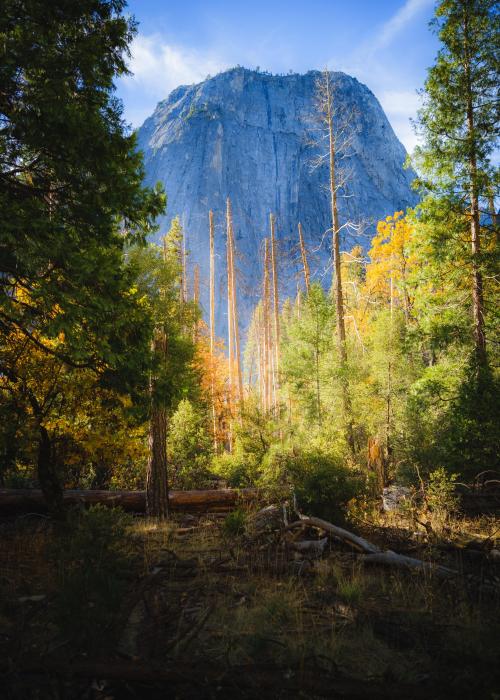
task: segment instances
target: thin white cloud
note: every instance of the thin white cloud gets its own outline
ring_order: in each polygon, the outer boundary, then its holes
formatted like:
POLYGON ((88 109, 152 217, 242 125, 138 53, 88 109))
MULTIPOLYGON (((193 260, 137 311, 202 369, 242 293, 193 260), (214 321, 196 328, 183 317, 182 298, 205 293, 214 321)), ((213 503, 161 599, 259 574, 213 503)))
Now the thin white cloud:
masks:
POLYGON ((123 82, 124 86, 130 89, 140 89, 159 100, 164 98, 175 88, 182 84, 191 84, 204 80, 208 74, 215 74, 226 67, 218 58, 200 53, 194 50, 176 46, 164 42, 160 35, 146 35, 138 34, 134 40, 131 49, 131 60, 128 67, 134 75, 124 78, 123 82))
POLYGON ((386 90, 381 92, 377 96, 396 134, 407 150, 410 154, 417 144, 417 137, 413 129, 410 119, 416 117, 417 111, 420 105, 420 98, 416 92, 408 90, 386 90))
POLYGON ((392 41, 409 22, 422 10, 434 4, 434 0, 406 0, 403 6, 386 22, 382 26, 378 34, 375 38, 372 45, 374 50, 383 48, 392 42, 392 41))

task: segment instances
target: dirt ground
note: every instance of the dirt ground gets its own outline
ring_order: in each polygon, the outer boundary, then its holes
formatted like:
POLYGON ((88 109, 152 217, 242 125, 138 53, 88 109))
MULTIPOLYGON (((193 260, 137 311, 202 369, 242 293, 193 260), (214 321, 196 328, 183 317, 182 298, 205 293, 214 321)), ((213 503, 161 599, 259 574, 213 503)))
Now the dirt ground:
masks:
MULTIPOLYGON (((361 555, 333 536, 327 540, 321 555, 297 552, 292 538, 275 522, 263 528, 252 527, 252 514, 244 513, 241 528, 219 516, 179 518, 162 526, 137 517, 126 529, 126 567, 106 575, 105 587, 117 572, 117 607, 104 626, 100 625, 107 611, 99 611, 92 588, 100 576, 94 573, 83 593, 62 590, 52 543, 59 536, 49 519, 32 516, 0 521, 0 697, 9 700, 108 700, 124 698, 478 698, 500 699, 500 564, 495 556, 497 523, 492 519, 468 524, 440 538, 396 524, 357 525, 357 532, 383 548, 450 567, 458 573, 447 580, 427 571, 413 572, 364 564, 361 555), (62 623, 58 612, 66 600, 75 617, 62 623), (96 635, 79 636, 79 630, 91 629, 94 614, 96 635)), ((302 541, 320 541, 325 535, 313 527, 301 531, 302 541)))

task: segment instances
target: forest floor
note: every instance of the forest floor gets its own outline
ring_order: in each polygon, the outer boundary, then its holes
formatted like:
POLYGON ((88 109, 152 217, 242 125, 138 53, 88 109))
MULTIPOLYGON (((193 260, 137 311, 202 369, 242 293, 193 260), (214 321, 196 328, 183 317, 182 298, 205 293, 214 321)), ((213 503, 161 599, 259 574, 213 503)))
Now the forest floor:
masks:
MULTIPOLYGON (((236 535, 238 521, 252 523, 251 513, 240 514, 229 520, 216 516, 184 517, 161 526, 138 517, 127 527, 125 547, 126 563, 110 573, 105 562, 83 548, 79 559, 66 559, 67 571, 79 571, 79 578, 68 577, 63 591, 53 541, 62 536, 47 518, 30 517, 0 520, 0 697, 9 700, 106 700, 132 698, 489 698, 500 698, 500 562, 491 556, 499 522, 491 518, 458 522, 442 536, 413 531, 404 522, 384 521, 350 527, 383 548, 452 567, 459 575, 442 580, 427 572, 413 572, 363 565, 361 556, 339 541, 330 537, 320 558, 303 558, 274 527, 256 533, 250 528, 236 535), (102 607, 115 590, 113 612, 102 607)), ((312 528, 306 536, 317 539, 320 533, 312 528)))

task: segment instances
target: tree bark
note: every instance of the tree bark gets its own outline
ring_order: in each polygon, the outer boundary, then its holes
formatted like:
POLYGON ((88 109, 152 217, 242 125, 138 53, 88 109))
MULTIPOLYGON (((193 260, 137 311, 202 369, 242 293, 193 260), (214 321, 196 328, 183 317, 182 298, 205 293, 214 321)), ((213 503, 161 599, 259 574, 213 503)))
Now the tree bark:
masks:
POLYGON ((45 426, 39 423, 39 437, 37 465, 38 480, 50 514, 56 519, 63 520, 65 516, 63 501, 62 488, 54 468, 51 442, 49 434, 45 426))
POLYGON ((273 310, 274 332, 274 408, 277 413, 278 405, 278 393, 280 384, 279 379, 279 351, 280 335, 279 312, 279 300, 278 285, 277 262, 276 243, 275 234, 275 217, 271 212, 270 217, 271 241, 271 257, 272 269, 273 291, 273 310))
POLYGON ((236 376, 238 392, 238 402, 241 404, 243 400, 243 385, 241 363, 239 324, 235 271, 235 248, 233 227, 232 212, 229 197, 228 200, 228 240, 230 256, 230 274, 231 296, 234 348, 236 376))
POLYGON ((226 253, 227 275, 227 312, 228 334, 228 353, 229 385, 228 389, 229 415, 228 438, 230 453, 232 450, 232 419, 234 411, 234 389, 235 385, 234 376, 234 361, 233 338, 234 327, 233 320, 232 290, 231 277, 231 254, 230 231, 231 207, 229 198, 227 198, 226 205, 226 253))
POLYGON ((264 405, 265 411, 270 411, 272 406, 271 393, 272 389, 271 366, 271 346, 272 344, 270 318, 270 291, 269 268, 269 242, 266 237, 265 242, 264 270, 263 314, 264 332, 264 388, 265 394, 264 405))
POLYGON ((215 252, 214 254, 215 243, 213 213, 211 209, 209 212, 209 238, 210 260, 210 344, 211 366, 211 391, 212 413, 212 420, 214 447, 215 454, 218 450, 217 429, 217 421, 215 401, 215 380, 214 376, 215 366, 215 252))
POLYGON ((303 268, 304 280, 305 281, 306 293, 309 293, 310 283, 310 275, 305 245, 302 230, 302 226, 300 222, 298 225, 299 238, 303 268))
POLYGON ((468 42, 468 30, 469 26, 468 17, 469 8, 464 6, 464 54, 466 79, 467 129, 470 146, 469 159, 470 193, 470 219, 472 262, 472 293, 473 333, 476 359, 478 367, 483 367, 487 363, 484 315, 483 282, 480 264, 480 226, 477 158, 476 127, 474 119, 473 90, 470 63, 471 59, 468 42))
MULTIPOLYGON (((161 398, 157 394, 157 378, 152 376, 150 385, 151 401, 151 408, 149 438, 149 451, 146 478, 146 494, 147 514, 161 520, 167 518, 169 514, 168 499, 168 479, 166 441, 167 437, 167 411, 161 402, 161 398)), ((159 361, 161 365, 166 359, 166 338, 164 330, 157 330, 153 342, 153 354, 159 361)))
MULTIPOLYGON (((170 509, 176 511, 202 512, 213 511, 220 512, 231 509, 238 503, 257 499, 259 495, 259 490, 250 488, 237 490, 229 489, 197 490, 179 491, 173 490, 168 493, 170 509)), ((120 507, 129 512, 146 512, 146 491, 67 490, 62 490, 61 495, 61 501, 65 506, 74 505, 91 505, 100 504, 111 507, 120 507)), ((0 514, 17 514, 25 512, 44 512, 48 510, 48 505, 44 493, 37 489, 0 489, 0 514)))

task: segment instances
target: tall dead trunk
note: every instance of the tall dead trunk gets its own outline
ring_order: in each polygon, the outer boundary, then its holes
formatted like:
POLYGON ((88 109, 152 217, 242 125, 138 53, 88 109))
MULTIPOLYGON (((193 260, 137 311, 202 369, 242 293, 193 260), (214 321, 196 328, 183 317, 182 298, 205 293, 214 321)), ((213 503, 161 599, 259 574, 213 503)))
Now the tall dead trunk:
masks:
POLYGON ((235 363, 235 379, 237 382, 237 389, 238 403, 241 404, 243 400, 243 386, 241 362, 239 323, 237 301, 237 295, 235 271, 235 249, 234 236, 231 205, 228 197, 227 203, 228 229, 228 242, 230 250, 230 275, 231 291, 232 313, 233 328, 235 363))
POLYGON ((300 221, 298 225, 299 238, 303 270, 305 285, 306 289, 306 293, 309 293, 310 285, 310 276, 305 245, 302 230, 302 226, 300 221))
POLYGON ((228 393, 229 415, 228 419, 229 423, 228 428, 228 432, 229 450, 232 451, 232 418, 234 411, 234 392, 235 388, 234 373, 234 360, 233 337, 234 329, 232 295, 231 266, 231 239, 230 230, 231 226, 230 205, 230 201, 227 197, 226 208, 226 255, 227 277, 227 312, 228 334, 228 354, 229 382, 228 393))
POLYGON ((274 370, 273 375, 274 379, 273 384, 273 399, 275 412, 277 411, 278 403, 278 395, 280 383, 279 375, 280 367, 280 334, 279 311, 278 281, 277 266, 276 238, 275 237, 275 217, 271 212, 270 217, 271 241, 271 258, 272 268, 273 290, 273 309, 274 331, 274 351, 273 360, 274 370))
MULTIPOLYGON (((200 271, 199 266, 197 263, 194 268, 193 279, 193 300, 196 306, 199 304, 200 291, 199 288, 199 277, 200 271)), ((197 318, 194 323, 193 336, 193 342, 196 343, 198 338, 199 322, 197 318)))
POLYGON ((341 383, 344 420, 347 440, 352 452, 355 449, 351 402, 347 372, 347 354, 341 267, 340 248, 340 230, 338 214, 336 168, 336 140, 334 128, 334 96, 329 73, 325 70, 324 81, 325 98, 324 103, 324 116, 328 132, 329 156, 329 181, 331 214, 334 279, 334 293, 335 301, 338 351, 341 373, 341 383))
POLYGON ((265 361, 264 356, 265 352, 263 311, 262 301, 257 308, 257 328, 258 358, 259 380, 259 388, 260 406, 262 411, 265 411, 265 361))
POLYGON ((218 449, 217 430, 217 421, 215 401, 215 379, 214 375, 215 367, 215 257, 214 248, 215 250, 213 211, 209 210, 209 238, 210 260, 210 346, 211 368, 211 392, 212 414, 212 423, 214 446, 215 453, 218 449))
POLYGON ((266 411, 270 411, 272 403, 271 398, 272 379, 270 375, 271 371, 271 344, 270 305, 269 245, 267 237, 265 243, 264 268, 263 312, 264 334, 264 381, 265 397, 264 406, 266 411))
POLYGON ((392 363, 394 339, 393 326, 393 276, 391 270, 390 285, 390 318, 389 341, 389 356, 387 368, 387 389, 386 412, 386 452, 388 462, 391 458, 392 452, 392 382, 393 372, 392 363))

